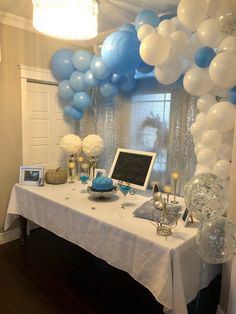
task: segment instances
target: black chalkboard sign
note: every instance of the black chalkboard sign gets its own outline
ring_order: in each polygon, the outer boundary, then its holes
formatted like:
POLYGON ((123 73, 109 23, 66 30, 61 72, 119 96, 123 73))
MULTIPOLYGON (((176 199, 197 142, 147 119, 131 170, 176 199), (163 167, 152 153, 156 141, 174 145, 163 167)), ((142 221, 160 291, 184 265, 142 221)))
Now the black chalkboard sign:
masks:
POLYGON ((109 175, 111 178, 117 181, 122 181, 130 183, 132 187, 144 190, 146 189, 154 162, 155 161, 156 153, 150 152, 138 151, 119 148, 115 156, 109 175))

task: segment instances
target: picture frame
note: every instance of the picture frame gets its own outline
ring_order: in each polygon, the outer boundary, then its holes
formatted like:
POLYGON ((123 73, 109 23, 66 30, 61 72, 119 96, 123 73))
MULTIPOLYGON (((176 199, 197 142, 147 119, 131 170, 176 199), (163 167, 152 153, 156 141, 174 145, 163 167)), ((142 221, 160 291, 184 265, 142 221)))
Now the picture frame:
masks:
POLYGON ((95 170, 94 177, 101 176, 105 176, 106 174, 106 169, 95 168, 95 170))
POLYGON ((32 185, 39 186, 44 176, 44 169, 43 167, 33 166, 20 166, 20 172, 19 179, 19 183, 25 185, 32 185))
POLYGON ((156 157, 156 152, 150 152, 135 150, 120 148, 118 148, 115 156, 108 176, 113 179, 114 183, 119 183, 120 181, 124 182, 129 183, 131 187, 145 191, 148 185, 151 173, 156 157))
POLYGON ((189 210, 186 208, 182 214, 180 218, 180 220, 184 227, 186 227, 189 220, 190 216, 191 215, 189 210))

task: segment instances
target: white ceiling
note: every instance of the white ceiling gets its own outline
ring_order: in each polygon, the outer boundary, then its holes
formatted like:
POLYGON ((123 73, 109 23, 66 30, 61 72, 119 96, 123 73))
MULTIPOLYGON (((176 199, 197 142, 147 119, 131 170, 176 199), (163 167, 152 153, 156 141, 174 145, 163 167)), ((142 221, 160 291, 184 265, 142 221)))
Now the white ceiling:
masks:
MULTIPOLYGON (((120 26, 125 23, 134 22, 135 17, 141 10, 146 9, 153 9, 159 14, 170 12, 176 12, 176 10, 179 0, 138 0, 140 1, 132 0, 98 0, 99 8, 98 25, 99 29, 99 33, 113 29, 120 26)), ((0 0, 0 10, 5 11, 12 14, 23 17, 30 20, 32 19, 32 0, 0 0)))

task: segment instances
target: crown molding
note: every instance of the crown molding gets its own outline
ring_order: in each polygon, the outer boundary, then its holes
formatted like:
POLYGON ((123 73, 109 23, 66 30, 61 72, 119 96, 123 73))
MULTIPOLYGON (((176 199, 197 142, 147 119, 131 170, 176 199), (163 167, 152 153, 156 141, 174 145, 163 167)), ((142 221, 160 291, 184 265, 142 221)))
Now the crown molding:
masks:
POLYGON ((0 10, 0 23, 6 25, 10 26, 27 31, 28 31, 36 33, 36 31, 33 26, 32 23, 32 21, 22 17, 11 14, 7 12, 3 11, 0 10))

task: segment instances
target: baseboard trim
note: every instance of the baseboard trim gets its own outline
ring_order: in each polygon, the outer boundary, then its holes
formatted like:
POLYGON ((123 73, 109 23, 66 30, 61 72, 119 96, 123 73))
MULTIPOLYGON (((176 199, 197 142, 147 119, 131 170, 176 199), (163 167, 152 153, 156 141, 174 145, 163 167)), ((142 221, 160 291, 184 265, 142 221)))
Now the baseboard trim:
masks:
MULTIPOLYGON (((20 226, 16 228, 3 232, 4 233, 0 233, 0 245, 16 240, 20 238, 21 234, 20 226)), ((28 221, 27 232, 28 236, 30 233, 30 231, 36 229, 40 227, 40 226, 30 221, 28 221)))
POLYGON ((215 314, 225 314, 223 310, 221 308, 219 304, 217 308, 217 313, 215 314))
POLYGON ((20 228, 14 228, 16 229, 9 230, 2 233, 0 233, 0 245, 16 240, 20 238, 20 228))

